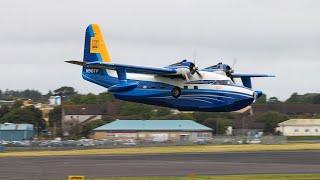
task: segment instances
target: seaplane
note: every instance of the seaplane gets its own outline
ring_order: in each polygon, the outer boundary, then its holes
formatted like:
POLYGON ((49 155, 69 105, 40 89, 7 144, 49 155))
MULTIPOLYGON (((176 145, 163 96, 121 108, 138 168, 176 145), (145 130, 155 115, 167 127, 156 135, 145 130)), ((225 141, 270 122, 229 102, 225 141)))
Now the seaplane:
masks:
POLYGON ((101 86, 107 88, 108 92, 112 93, 114 97, 121 100, 173 108, 182 111, 226 112, 238 111, 251 105, 258 98, 262 95, 262 91, 258 90, 253 90, 252 85, 251 78, 260 77, 274 77, 273 75, 261 74, 251 74, 235 73, 233 68, 227 64, 219 63, 215 65, 201 69, 196 66, 194 62, 185 60, 163 67, 150 67, 113 63, 112 61, 101 31, 97 24, 92 24, 87 27, 85 35, 84 55, 82 61, 69 60, 64 62, 82 66, 82 75, 83 79, 101 86), (242 83, 236 83, 235 78, 241 79, 242 83))

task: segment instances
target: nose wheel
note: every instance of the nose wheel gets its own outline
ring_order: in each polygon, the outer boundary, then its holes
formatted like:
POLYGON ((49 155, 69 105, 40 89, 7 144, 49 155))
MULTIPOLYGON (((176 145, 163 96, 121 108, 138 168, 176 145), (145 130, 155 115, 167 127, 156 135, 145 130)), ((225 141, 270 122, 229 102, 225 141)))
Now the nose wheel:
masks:
POLYGON ((181 94, 181 88, 177 87, 173 87, 171 91, 171 93, 174 98, 178 98, 181 94))

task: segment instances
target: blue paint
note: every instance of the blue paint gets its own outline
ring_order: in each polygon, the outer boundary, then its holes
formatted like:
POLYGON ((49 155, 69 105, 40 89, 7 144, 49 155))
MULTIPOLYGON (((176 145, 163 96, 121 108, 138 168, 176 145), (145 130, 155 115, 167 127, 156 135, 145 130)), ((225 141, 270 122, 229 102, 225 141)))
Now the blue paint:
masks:
POLYGON ((137 87, 138 85, 138 83, 119 83, 121 84, 117 84, 110 87, 108 89, 109 92, 125 92, 130 91, 137 87))

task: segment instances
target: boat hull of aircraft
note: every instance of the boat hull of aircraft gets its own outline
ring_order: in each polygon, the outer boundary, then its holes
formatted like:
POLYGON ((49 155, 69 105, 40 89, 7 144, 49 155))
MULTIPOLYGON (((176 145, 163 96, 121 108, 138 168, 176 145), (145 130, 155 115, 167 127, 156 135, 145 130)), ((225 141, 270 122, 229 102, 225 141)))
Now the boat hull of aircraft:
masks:
POLYGON ((236 111, 248 106, 254 102, 254 98, 246 95, 233 94, 229 92, 217 92, 208 90, 204 91, 186 91, 181 94, 177 99, 172 96, 170 91, 146 90, 134 90, 127 93, 118 94, 114 94, 115 97, 121 100, 123 100, 141 103, 161 106, 173 108, 177 109, 181 111, 195 111, 218 112, 225 112, 236 111), (135 94, 139 94, 138 96, 135 94))

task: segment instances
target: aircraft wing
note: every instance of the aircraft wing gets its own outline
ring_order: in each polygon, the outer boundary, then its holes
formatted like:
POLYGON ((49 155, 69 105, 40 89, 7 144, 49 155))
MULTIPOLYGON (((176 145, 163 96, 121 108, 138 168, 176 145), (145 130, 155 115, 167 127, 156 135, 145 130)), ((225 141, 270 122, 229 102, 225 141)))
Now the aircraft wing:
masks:
POLYGON ((123 69, 128 73, 136 73, 147 74, 166 75, 173 75, 177 73, 178 72, 174 69, 166 68, 159 68, 149 67, 139 66, 129 65, 119 64, 109 63, 95 62, 91 62, 73 61, 65 61, 72 64, 74 64, 88 67, 89 68, 104 68, 112 70, 116 70, 123 69))
POLYGON ((243 78, 248 77, 246 78, 257 77, 275 77, 274 75, 262 74, 251 74, 237 73, 232 73, 232 76, 235 78, 243 78))

